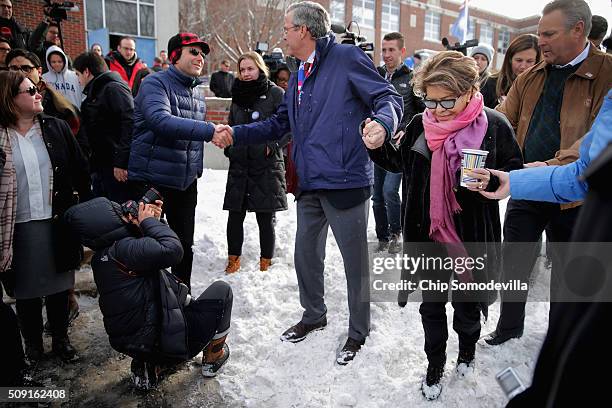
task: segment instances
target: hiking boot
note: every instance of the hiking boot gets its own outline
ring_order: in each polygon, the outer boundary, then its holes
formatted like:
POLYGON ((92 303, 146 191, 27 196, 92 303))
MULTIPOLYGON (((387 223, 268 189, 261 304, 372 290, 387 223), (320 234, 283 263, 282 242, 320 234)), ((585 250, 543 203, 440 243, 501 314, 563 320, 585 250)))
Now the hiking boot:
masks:
POLYGON ((156 365, 151 363, 147 363, 140 360, 132 359, 131 366, 131 377, 135 388, 140 391, 147 391, 154 387, 158 384, 160 368, 156 365))
POLYGON ((501 334, 496 330, 486 335, 484 341, 489 345, 494 345, 492 346, 500 345, 506 342, 511 339, 516 338, 520 338, 523 334, 522 330, 513 332, 508 332, 501 334))
POLYGON ((229 255, 228 260, 228 264, 225 270, 226 273, 229 274, 237 272, 240 268, 240 256, 233 255, 229 255))
POLYGON ((303 340, 311 333, 315 331, 322 330, 326 327, 327 323, 326 316, 322 320, 317 323, 313 324, 306 324, 300 321, 300 322, 286 330, 280 337, 281 341, 285 341, 295 343, 299 342, 303 340))
POLYGON ((356 354, 360 351, 361 347, 365 342, 365 339, 361 341, 358 341, 354 339, 349 337, 338 355, 336 360, 337 364, 342 365, 346 365, 355 358, 356 354))
POLYGON ((385 252, 388 250, 389 246, 389 242, 387 241, 385 241, 379 240, 377 250, 376 248, 376 252, 385 252))
POLYGON ((62 361, 69 362, 75 360, 77 357, 76 353, 76 349, 72 346, 67 336, 59 338, 53 338, 52 343, 52 352, 58 356, 62 361))
POLYGON ((267 258, 260 258, 260 271, 267 271, 268 269, 271 265, 272 264, 272 260, 267 258))
POLYGON ((444 366, 436 366, 429 364, 427 369, 427 373, 425 379, 423 380, 421 390, 423 395, 426 399, 430 401, 435 400, 439 397, 442 389, 441 380, 443 376, 444 370, 444 366))
POLYGON ((202 366, 201 371, 203 376, 209 378, 215 377, 219 371, 225 364, 228 361, 230 354, 229 346, 224 342, 221 347, 222 354, 216 360, 208 362, 205 361, 205 357, 203 356, 202 366))
POLYGON ((459 377, 464 378, 471 375, 475 372, 475 350, 462 350, 460 349, 458 357, 457 362, 456 372, 459 377))
POLYGON ((398 233, 394 233, 390 235, 390 240, 388 244, 388 251, 390 254, 394 254, 401 253, 402 249, 402 243, 400 239, 400 234, 398 233))

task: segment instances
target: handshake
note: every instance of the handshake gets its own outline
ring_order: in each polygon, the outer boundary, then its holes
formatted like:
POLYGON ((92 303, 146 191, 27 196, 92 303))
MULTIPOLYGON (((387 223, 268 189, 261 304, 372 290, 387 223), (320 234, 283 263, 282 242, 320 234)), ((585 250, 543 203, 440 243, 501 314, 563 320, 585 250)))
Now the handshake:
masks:
POLYGON ((220 124, 215 125, 215 131, 213 135, 212 142, 214 145, 222 149, 223 149, 233 144, 233 131, 231 126, 220 124))

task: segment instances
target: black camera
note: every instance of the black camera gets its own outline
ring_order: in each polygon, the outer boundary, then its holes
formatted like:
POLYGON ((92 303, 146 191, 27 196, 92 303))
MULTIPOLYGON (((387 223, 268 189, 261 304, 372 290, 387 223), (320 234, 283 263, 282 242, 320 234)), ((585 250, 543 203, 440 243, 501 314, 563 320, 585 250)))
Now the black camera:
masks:
POLYGON ((78 7, 76 6, 74 2, 68 1, 61 2, 57 3, 52 3, 52 0, 45 0, 44 14, 53 20, 57 22, 69 19, 68 18, 67 11, 78 11, 78 7))
POLYGON ((361 49, 371 58, 373 58, 372 52, 374 51, 374 44, 370 42, 367 42, 367 38, 365 36, 361 36, 349 30, 353 22, 352 22, 345 28, 344 26, 337 24, 332 24, 331 28, 334 33, 341 35, 342 40, 341 43, 344 44, 351 44, 357 46, 361 49))
POLYGON ((473 47, 478 46, 479 43, 477 39, 468 40, 461 44, 457 42, 453 45, 449 43, 448 39, 445 36, 442 40, 442 45, 448 50, 453 50, 461 52, 465 55, 467 55, 467 49, 473 47))
POLYGON ((163 201, 163 198, 159 191, 154 188, 150 188, 141 199, 137 202, 133 200, 129 200, 125 202, 121 205, 122 213, 126 216, 130 214, 137 219, 138 215, 139 203, 150 204, 154 204, 158 200, 163 201))

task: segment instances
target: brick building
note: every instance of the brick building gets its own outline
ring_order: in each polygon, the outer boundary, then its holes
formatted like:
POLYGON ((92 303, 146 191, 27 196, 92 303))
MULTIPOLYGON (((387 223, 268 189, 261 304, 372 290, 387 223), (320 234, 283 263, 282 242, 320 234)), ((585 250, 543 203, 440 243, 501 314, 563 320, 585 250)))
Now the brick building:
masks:
MULTIPOLYGON (((168 39, 179 31, 178 16, 178 0, 73 0, 79 11, 68 11, 68 21, 62 22, 62 31, 65 51, 73 58, 87 49, 92 43, 100 43, 105 54, 111 49, 115 49, 119 38, 124 35, 129 35, 135 38, 137 52, 140 58, 152 65, 153 59, 161 50, 166 48, 168 39)), ((17 21, 29 29, 33 31, 44 18, 43 8, 45 4, 45 0, 12 0, 13 6, 13 13, 17 21)))

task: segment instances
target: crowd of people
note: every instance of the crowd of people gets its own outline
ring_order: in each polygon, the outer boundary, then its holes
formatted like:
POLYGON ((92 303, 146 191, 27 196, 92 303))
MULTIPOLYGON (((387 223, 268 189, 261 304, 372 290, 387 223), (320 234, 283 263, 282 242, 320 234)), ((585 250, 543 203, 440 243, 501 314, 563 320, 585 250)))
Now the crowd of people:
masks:
MULTIPOLYGON (((589 173, 590 165, 609 152, 612 57, 599 49, 607 30, 606 20, 592 14, 584 0, 553 0, 543 9, 537 35, 522 34, 512 40, 498 72, 492 68, 495 50, 481 43, 466 54, 445 50, 418 62, 406 63, 406 38, 399 32, 387 33, 380 44, 383 63, 378 69, 360 48, 338 43, 330 30, 330 15, 321 5, 307 1, 291 4, 285 12, 283 30, 287 53, 299 62, 293 72, 284 64, 271 71, 258 52, 246 52, 237 59, 235 77, 226 58, 210 79, 210 89, 217 97, 232 98, 227 125, 206 122, 206 97, 201 87, 204 61, 212 48, 196 34, 183 32, 171 37, 150 70, 137 55, 137 41, 126 35, 106 57, 99 43, 72 59, 62 48, 57 22, 44 20, 31 34, 13 19, 11 0, 0 0, 0 236, 2 240, 0 274, 3 291, 15 299, 16 312, 2 301, 0 324, 9 344, 3 352, 2 384, 24 384, 24 371, 45 357, 43 331, 52 336, 52 352, 66 363, 78 356, 68 337, 68 326, 79 315, 73 276, 83 260, 83 245, 95 251, 91 263, 111 347, 133 358, 131 368, 135 386, 143 390, 155 385, 165 368, 203 352, 202 375, 212 378, 229 359, 228 337, 233 297, 230 286, 218 280, 196 299, 191 296, 195 214, 205 141, 223 149, 229 163, 223 210, 227 210, 227 274, 240 272, 245 216, 254 211, 259 229, 261 271, 268 271, 274 259, 276 212, 288 209, 287 192, 298 202, 294 261, 303 315, 281 335, 281 341, 297 343, 327 326, 324 279, 326 235, 330 226, 344 262, 350 318, 346 340, 335 359, 342 366, 356 358, 370 333, 368 217, 372 201, 378 254, 396 254, 418 245, 439 244, 436 255, 457 258, 487 254, 487 276, 504 281, 528 281, 537 256, 536 244, 544 231, 549 242, 588 241, 584 197, 598 194, 606 164, 589 173), (460 185, 465 149, 487 152, 483 167, 470 170, 471 181, 460 185), (497 201, 511 194, 502 227, 497 201), (518 243, 533 243, 528 254, 518 243), (576 178, 586 172, 587 183, 576 178), (43 301, 48 321, 43 324, 43 301)), ((547 380, 554 367, 549 347, 561 348, 553 333, 569 336, 561 319, 578 319, 585 309, 609 317, 604 307, 561 303, 563 265, 567 255, 551 247, 550 328, 531 387, 510 404, 556 405, 568 391, 558 386, 573 379, 571 374, 547 380)), ((448 293, 423 289, 420 309, 427 362, 420 390, 428 401, 439 398, 446 362, 448 293)), ((459 339, 456 373, 460 378, 475 370, 477 341, 481 338, 481 315, 487 316, 494 299, 481 299, 463 291, 452 291, 453 327, 459 339)), ((496 329, 483 338, 493 347, 524 335, 527 291, 501 291, 501 310, 496 329)), ((422 271, 409 279, 478 281, 477 273, 439 269, 422 271)), ((400 290, 396 301, 404 307, 412 291, 400 290)), ((586 356, 589 350, 575 349, 577 355, 586 356)), ((589 199, 601 206, 602 196, 589 199)))

